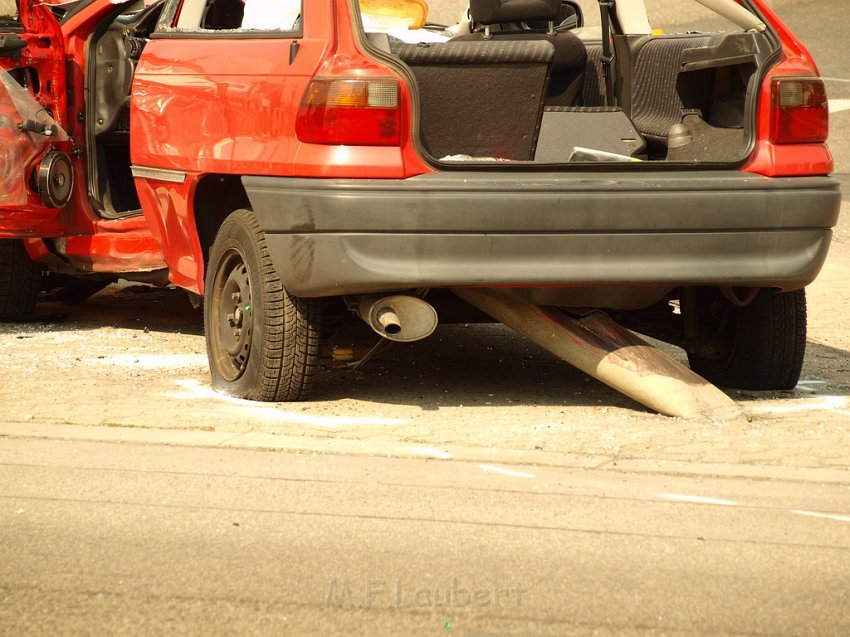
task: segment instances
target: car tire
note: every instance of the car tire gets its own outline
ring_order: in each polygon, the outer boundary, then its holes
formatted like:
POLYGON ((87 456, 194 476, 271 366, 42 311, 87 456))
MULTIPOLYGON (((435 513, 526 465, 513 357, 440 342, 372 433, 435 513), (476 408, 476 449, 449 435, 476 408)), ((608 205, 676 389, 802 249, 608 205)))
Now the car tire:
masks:
POLYGON ((207 349, 213 387, 220 392, 241 398, 262 401, 295 401, 305 399, 311 388, 313 375, 318 365, 321 339, 323 302, 319 299, 304 299, 289 295, 283 287, 269 254, 265 237, 252 210, 237 210, 226 218, 219 230, 211 248, 205 283, 204 318, 207 349))
POLYGON ((716 385, 745 390, 789 390, 795 388, 800 376, 805 352, 807 323, 805 290, 780 293, 763 289, 749 304, 739 307, 733 304, 715 289, 701 289, 697 299, 698 322, 716 343, 714 355, 707 357, 691 351, 688 355, 690 366, 697 373, 716 385))
POLYGON ((41 286, 42 271, 40 266, 31 260, 21 240, 0 240, 0 321, 23 321, 33 317, 41 286))

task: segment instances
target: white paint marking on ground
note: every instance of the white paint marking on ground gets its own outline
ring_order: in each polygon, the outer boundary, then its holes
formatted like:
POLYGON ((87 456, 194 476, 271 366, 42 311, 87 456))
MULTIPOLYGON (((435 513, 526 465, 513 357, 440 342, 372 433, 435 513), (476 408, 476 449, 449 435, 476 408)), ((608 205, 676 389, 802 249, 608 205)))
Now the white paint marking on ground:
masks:
POLYGON ((828 103, 829 103, 829 112, 832 114, 840 112, 847 110, 850 110, 850 99, 830 99, 828 103))
POLYGON ((437 449, 426 447, 412 447, 414 448, 405 447, 404 450, 415 454, 441 459, 451 459, 452 457, 450 453, 437 449))
POLYGON ((792 510, 791 512, 794 514, 812 517, 832 520, 846 522, 850 522, 850 515, 845 515, 833 514, 800 510, 792 510))
POLYGON ((821 411, 826 410, 841 411, 842 408, 847 406, 848 400, 846 397, 838 396, 819 396, 811 398, 805 398, 795 402, 795 404, 777 405, 761 405, 752 407, 750 411, 758 413, 786 413, 802 411, 821 411))
POLYGON ((825 77, 820 78, 825 81, 844 83, 850 83, 850 79, 845 78, 825 77))
POLYGON ((483 470, 501 474, 514 477, 527 478, 536 478, 534 474, 513 470, 491 465, 485 465, 483 464, 478 466, 483 470))
POLYGON ((794 389, 797 391, 815 393, 820 389, 816 386, 825 384, 825 381, 817 380, 803 380, 798 382, 797 386, 794 389))
POLYGON ((344 426, 375 426, 402 425, 408 423, 407 419, 371 417, 362 417, 318 416, 302 413, 287 412, 273 406, 267 406, 263 403, 236 398, 217 393, 212 388, 200 385, 196 380, 177 380, 177 384, 186 390, 185 393, 173 393, 168 395, 173 398, 194 400, 204 399, 227 403, 239 407, 239 415, 252 415, 265 420, 296 424, 302 424, 334 429, 344 426))
POLYGON ((737 502, 729 500, 682 494, 665 493, 660 495, 664 498, 675 501, 702 504, 708 504, 726 506, 736 506, 737 502))

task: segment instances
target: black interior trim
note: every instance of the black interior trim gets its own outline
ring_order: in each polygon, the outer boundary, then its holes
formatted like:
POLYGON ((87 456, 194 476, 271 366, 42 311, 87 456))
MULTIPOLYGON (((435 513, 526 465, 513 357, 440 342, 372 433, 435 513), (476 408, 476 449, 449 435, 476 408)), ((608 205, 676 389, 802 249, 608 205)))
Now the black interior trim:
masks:
POLYGON ((141 48, 132 56, 127 45, 132 39, 139 47, 143 46, 145 29, 153 27, 164 7, 163 3, 159 2, 135 12, 126 13, 135 5, 133 1, 119 4, 101 23, 88 40, 84 92, 85 96, 86 146, 89 150, 86 156, 87 192, 92 207, 102 217, 110 220, 142 214, 130 168, 129 129, 129 100, 135 63, 141 48), (106 56, 98 50, 103 37, 107 39, 106 56))

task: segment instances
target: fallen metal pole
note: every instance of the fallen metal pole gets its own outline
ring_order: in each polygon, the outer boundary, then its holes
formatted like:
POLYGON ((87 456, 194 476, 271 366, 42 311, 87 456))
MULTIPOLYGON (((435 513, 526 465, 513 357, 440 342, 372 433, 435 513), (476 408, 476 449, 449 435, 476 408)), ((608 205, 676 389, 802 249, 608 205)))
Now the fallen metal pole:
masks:
POLYGON ((532 305, 517 299, 506 292, 488 289, 455 288, 457 296, 528 338, 570 364, 655 411, 668 416, 705 419, 717 422, 724 422, 743 417, 738 405, 715 386, 615 322, 602 312, 593 312, 581 318, 576 318, 559 309, 532 305))

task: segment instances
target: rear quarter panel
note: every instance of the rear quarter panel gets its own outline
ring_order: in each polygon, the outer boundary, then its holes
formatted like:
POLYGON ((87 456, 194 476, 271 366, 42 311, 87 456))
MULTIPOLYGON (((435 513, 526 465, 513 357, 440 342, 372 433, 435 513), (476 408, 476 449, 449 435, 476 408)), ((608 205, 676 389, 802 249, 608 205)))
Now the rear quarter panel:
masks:
POLYGON ((200 293, 203 286, 203 257, 195 226, 195 216, 205 212, 193 208, 193 193, 199 181, 207 174, 292 175, 295 146, 295 116, 307 84, 334 43, 331 1, 305 3, 304 36, 296 39, 282 37, 238 38, 223 31, 220 37, 194 37, 185 33, 153 38, 144 49, 135 73, 131 106, 131 160, 134 165, 186 172, 186 182, 178 183, 139 178, 135 179, 145 216, 162 248, 174 283, 200 293), (293 42, 297 42, 297 54, 290 58, 293 42))
POLYGON ((776 77, 818 76, 819 72, 816 62, 810 52, 771 8, 762 0, 752 0, 779 37, 782 46, 781 59, 766 75, 761 84, 756 129, 756 147, 741 170, 768 176, 805 176, 830 174, 834 167, 833 158, 826 144, 801 144, 779 145, 770 142, 771 109, 771 81, 776 77))

